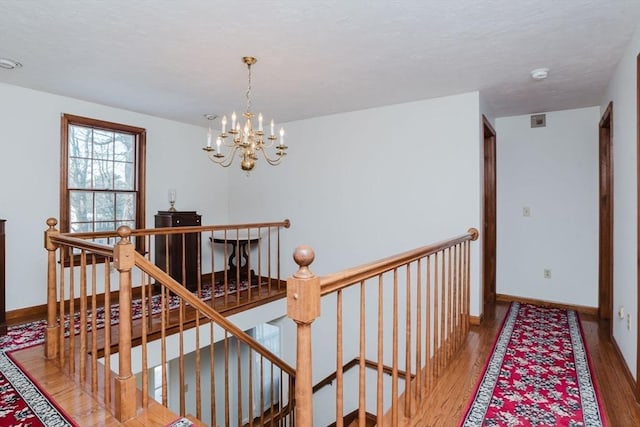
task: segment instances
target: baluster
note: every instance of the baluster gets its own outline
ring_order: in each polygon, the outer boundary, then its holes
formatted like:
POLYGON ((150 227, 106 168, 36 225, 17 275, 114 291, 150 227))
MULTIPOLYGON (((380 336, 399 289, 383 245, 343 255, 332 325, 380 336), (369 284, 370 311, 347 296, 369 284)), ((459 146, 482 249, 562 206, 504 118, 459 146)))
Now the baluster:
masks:
POLYGON ((377 387, 376 410, 376 424, 381 426, 384 413, 383 403, 383 378, 384 336, 384 331, 383 315, 384 317, 383 279, 382 275, 378 275, 378 293, 377 297, 378 303, 378 311, 377 315, 378 319, 377 329, 378 327, 377 342, 378 351, 377 356, 377 387))
MULTIPOLYGON (((366 417, 366 377, 365 373, 366 369, 366 306, 365 281, 364 280, 360 282, 360 337, 359 345, 360 349, 359 362, 359 414, 358 418, 360 426, 364 426, 366 417)), ((342 362, 340 365, 340 369, 342 369, 342 362)))
MULTIPOLYGON (((338 290, 336 297, 337 308, 336 309, 337 316, 336 323, 336 427, 343 427, 344 420, 343 397, 343 322, 343 295, 342 290, 338 290)), ((358 391, 362 394, 362 388, 358 391)), ((363 361, 361 360, 361 366, 363 361)))
POLYGON ((406 309, 405 318, 405 376, 404 381, 405 389, 404 416, 407 417, 411 414, 411 348, 411 269, 411 263, 406 263, 406 280, 405 311, 406 309))
POLYGON ((418 400, 421 401, 423 397, 422 372, 423 367, 422 364, 422 262, 424 258, 420 258, 417 262, 416 271, 417 269, 416 288, 416 334, 415 332, 416 340, 416 360, 415 364, 416 368, 416 389, 418 400))

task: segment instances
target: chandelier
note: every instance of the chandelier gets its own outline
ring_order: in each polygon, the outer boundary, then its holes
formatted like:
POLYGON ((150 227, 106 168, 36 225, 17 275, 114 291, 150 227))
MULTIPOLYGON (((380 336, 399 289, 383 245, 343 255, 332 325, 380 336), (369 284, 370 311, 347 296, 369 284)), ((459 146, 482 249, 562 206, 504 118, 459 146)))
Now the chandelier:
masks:
MULTIPOLYGON (((284 145, 284 128, 279 129, 279 138, 275 135, 274 120, 270 121, 270 132, 267 136, 263 129, 263 115, 259 113, 257 119, 257 129, 254 129, 252 120, 255 116, 251 111, 251 68, 258 60, 253 57, 243 57, 242 61, 248 66, 248 85, 246 93, 247 105, 246 111, 241 115, 245 118, 244 125, 240 123, 242 119, 237 117, 235 112, 232 113, 229 131, 225 130, 228 123, 226 114, 221 120, 221 132, 217 137, 215 143, 215 149, 212 145, 212 128, 209 124, 207 144, 203 149, 207 154, 210 160, 224 167, 230 166, 237 155, 241 158, 240 163, 241 169, 247 172, 253 170, 259 157, 259 152, 269 165, 278 165, 285 156, 288 147, 284 145), (275 149, 275 153, 271 157, 266 150, 275 149)), ((218 116, 205 115, 210 122, 218 116)))

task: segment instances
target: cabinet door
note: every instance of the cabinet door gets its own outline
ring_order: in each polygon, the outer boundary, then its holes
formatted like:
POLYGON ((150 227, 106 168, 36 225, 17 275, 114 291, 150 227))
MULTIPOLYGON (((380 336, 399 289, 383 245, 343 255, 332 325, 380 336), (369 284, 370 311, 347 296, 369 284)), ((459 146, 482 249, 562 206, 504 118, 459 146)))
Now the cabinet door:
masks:
MULTIPOLYGON (((155 264, 165 271, 178 282, 186 286, 189 290, 193 291, 197 288, 198 270, 198 257, 199 233, 187 233, 189 234, 158 235, 155 239, 155 264), (183 279, 183 263, 185 275, 183 279)), ((156 215, 156 224, 156 228, 169 227, 196 226, 201 225, 201 216, 193 212, 162 212, 156 215)))

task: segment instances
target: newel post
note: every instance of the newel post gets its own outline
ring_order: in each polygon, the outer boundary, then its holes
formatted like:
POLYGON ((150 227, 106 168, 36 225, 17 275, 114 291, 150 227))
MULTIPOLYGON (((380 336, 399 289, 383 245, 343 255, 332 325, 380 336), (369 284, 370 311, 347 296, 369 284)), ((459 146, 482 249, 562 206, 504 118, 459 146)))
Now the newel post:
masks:
POLYGON ((114 248, 114 266, 119 272, 119 367, 118 374, 115 380, 115 417, 122 422, 136 416, 136 385, 131 366, 131 338, 132 334, 131 327, 131 271, 134 265, 134 246, 130 241, 131 229, 126 226, 120 226, 117 231, 120 239, 114 248))
POLYGON ((46 222, 49 228, 44 232, 44 246, 48 253, 47 276, 47 323, 45 337, 45 358, 52 359, 56 357, 58 353, 58 342, 59 324, 57 318, 57 303, 56 299, 57 295, 56 258, 56 251, 59 247, 51 241, 51 237, 60 234, 56 227, 58 221, 54 218, 48 218, 46 222))
POLYGON ((313 262, 315 255, 313 249, 307 246, 300 246, 295 249, 293 257, 299 268, 297 272, 287 280, 287 314, 297 325, 297 343, 295 403, 296 424, 302 426, 313 426, 312 344, 311 333, 311 324, 320 314, 320 279, 313 274, 308 267, 313 262))

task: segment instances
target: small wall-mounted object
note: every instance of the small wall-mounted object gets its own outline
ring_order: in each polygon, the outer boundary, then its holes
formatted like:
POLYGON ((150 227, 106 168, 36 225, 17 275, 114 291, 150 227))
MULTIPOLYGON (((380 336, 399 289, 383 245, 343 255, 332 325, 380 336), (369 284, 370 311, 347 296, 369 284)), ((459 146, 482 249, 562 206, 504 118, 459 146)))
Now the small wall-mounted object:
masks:
POLYGON ((531 118, 531 128, 547 127, 546 126, 546 114, 533 114, 535 115, 531 115, 530 120, 531 118))

